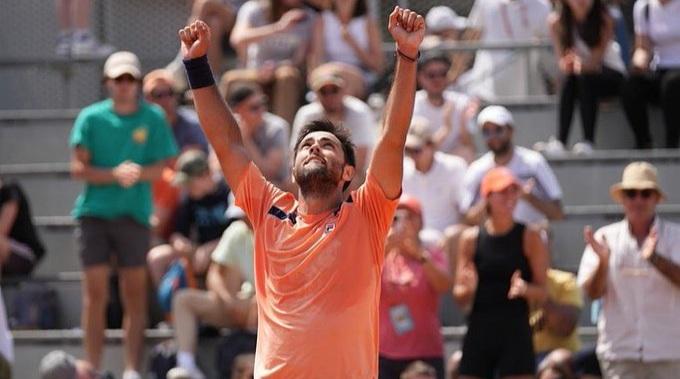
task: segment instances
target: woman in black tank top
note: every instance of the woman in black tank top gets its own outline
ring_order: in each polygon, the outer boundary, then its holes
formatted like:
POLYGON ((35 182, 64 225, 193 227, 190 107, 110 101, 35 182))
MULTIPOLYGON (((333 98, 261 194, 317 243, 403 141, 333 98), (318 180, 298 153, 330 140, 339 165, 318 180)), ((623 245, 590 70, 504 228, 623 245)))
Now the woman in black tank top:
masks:
POLYGON ((462 235, 458 257, 456 284, 453 291, 455 300, 463 309, 468 310, 468 330, 464 340, 459 372, 461 378, 532 378, 535 372, 535 363, 531 331, 528 320, 530 304, 540 304, 547 299, 547 291, 545 286, 548 264, 548 252, 538 230, 515 222, 512 215, 522 189, 515 177, 508 169, 500 167, 489 171, 482 181, 481 193, 487 204, 488 219, 480 226, 468 229, 462 235))

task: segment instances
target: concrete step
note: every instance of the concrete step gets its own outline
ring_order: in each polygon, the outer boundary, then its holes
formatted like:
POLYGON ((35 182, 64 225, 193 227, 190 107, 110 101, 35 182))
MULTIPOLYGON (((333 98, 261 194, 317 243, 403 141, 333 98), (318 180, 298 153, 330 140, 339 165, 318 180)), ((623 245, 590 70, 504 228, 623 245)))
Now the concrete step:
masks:
MULTIPOLYGON (((517 103, 511 104, 505 104, 512 113, 515 121, 514 140, 517 145, 532 147, 535 142, 546 141, 552 136, 557 136, 557 109, 556 98, 544 103, 528 104, 517 103)), ((629 149, 635 146, 633 133, 627 122, 620 106, 614 102, 601 104, 596 127, 596 136, 595 140, 597 149, 629 149)), ((650 125, 654 146, 659 147, 665 146, 665 134, 661 112, 656 108, 650 108, 650 125)), ((574 116, 569 142, 569 146, 576 142, 581 141, 583 137, 581 123, 577 111, 574 116)), ((480 151, 486 151, 485 142, 477 134, 477 145, 480 151)))
POLYGON ((81 266, 74 234, 74 225, 70 217, 64 217, 69 221, 66 223, 58 223, 51 220, 40 219, 36 220, 38 228, 38 232, 47 250, 45 255, 34 271, 34 275, 43 276, 55 275, 64 272, 80 271, 81 266))
POLYGON ((70 151, 68 147, 68 141, 74 120, 78 112, 77 108, 69 110, 41 110, 19 111, 0 111, 0 161, 1 165, 14 164, 23 164, 47 162, 68 162, 70 157, 70 151))
POLYGON ((31 204, 31 210, 34 216, 62 216, 69 215, 73 207, 76 198, 82 189, 82 182, 77 181, 72 179, 68 171, 68 164, 59 164, 55 165, 42 165, 42 169, 38 170, 31 169, 27 171, 22 169, 14 170, 15 166, 9 168, 5 166, 0 170, 0 174, 7 180, 15 180, 20 183, 26 194, 31 204))
POLYGON ((567 205, 594 205, 615 204, 608 193, 611 185, 620 181, 625 166, 632 161, 644 160, 654 164, 658 170, 659 181, 667 196, 667 203, 680 203, 680 178, 677 174, 677 168, 680 163, 680 151, 661 149, 657 150, 620 150, 598 151, 590 157, 570 157, 550 159, 549 162, 557 177, 563 190, 563 203, 567 205))

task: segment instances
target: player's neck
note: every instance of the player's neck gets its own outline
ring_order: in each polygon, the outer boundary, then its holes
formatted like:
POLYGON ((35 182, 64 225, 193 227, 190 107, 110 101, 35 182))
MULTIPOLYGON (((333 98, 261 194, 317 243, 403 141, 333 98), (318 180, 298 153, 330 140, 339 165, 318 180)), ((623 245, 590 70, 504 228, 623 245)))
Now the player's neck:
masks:
POLYGON ((342 202, 342 192, 337 192, 337 193, 325 195, 324 196, 310 195, 305 196, 302 194, 299 195, 299 207, 298 209, 300 214, 309 215, 321 214, 332 211, 338 208, 342 202))

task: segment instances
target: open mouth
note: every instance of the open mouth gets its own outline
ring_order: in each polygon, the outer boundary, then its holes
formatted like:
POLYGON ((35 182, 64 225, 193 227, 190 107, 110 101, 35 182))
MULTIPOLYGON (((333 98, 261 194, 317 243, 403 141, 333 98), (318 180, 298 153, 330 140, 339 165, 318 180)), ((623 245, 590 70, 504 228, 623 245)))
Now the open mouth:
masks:
POLYGON ((305 162, 304 161, 305 165, 315 161, 325 165, 325 161, 323 158, 316 156, 310 156, 305 162))

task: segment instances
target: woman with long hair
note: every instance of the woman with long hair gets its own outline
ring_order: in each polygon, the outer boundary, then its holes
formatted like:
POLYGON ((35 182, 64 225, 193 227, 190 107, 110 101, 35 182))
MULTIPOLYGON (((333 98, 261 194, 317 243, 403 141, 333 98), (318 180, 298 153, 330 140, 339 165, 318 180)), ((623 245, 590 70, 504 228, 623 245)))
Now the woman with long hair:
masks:
POLYGON ((377 80, 383 69, 384 62, 380 35, 376 21, 368 13, 366 0, 332 0, 330 9, 323 11, 315 22, 309 59, 310 70, 322 65, 330 70, 334 70, 348 83, 348 93, 357 97, 365 97, 367 88, 377 80))
POLYGON ((595 131, 598 108, 598 101, 602 98, 618 96, 624 77, 625 67, 620 55, 617 44, 613 39, 614 23, 602 0, 561 0, 549 17, 549 24, 560 71, 564 77, 560 97, 558 127, 558 150, 562 150, 567 143, 576 102, 578 102, 583 130, 584 141, 575 144, 573 149, 575 153, 588 154, 592 152, 595 141, 595 131))
POLYGON ((535 372, 535 362, 529 318, 529 304, 542 304, 547 298, 546 280, 548 264, 548 254, 539 229, 516 222, 513 218, 513 213, 522 189, 519 183, 510 170, 504 167, 497 167, 490 170, 482 180, 481 193, 487 205, 488 218, 479 226, 466 229, 461 236, 453 293, 455 300, 462 309, 468 310, 468 329, 463 341, 462 355, 459 371, 460 378, 532 378, 535 372))

